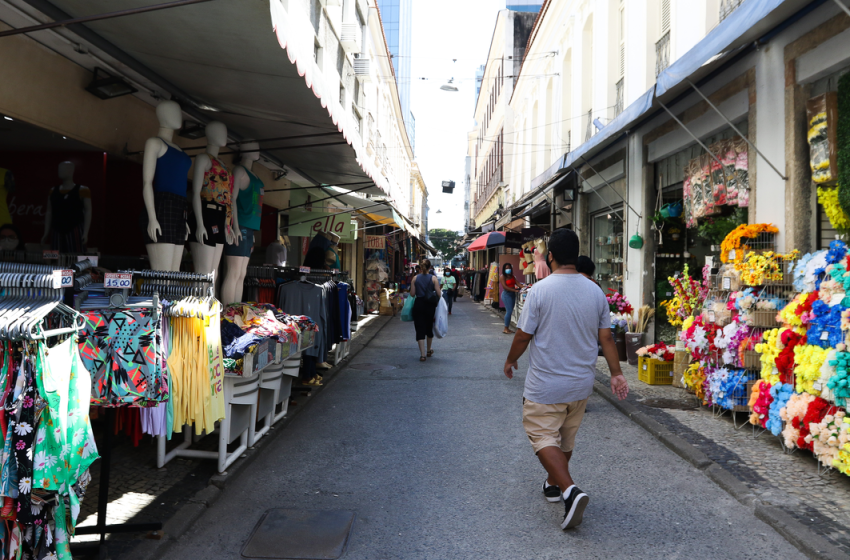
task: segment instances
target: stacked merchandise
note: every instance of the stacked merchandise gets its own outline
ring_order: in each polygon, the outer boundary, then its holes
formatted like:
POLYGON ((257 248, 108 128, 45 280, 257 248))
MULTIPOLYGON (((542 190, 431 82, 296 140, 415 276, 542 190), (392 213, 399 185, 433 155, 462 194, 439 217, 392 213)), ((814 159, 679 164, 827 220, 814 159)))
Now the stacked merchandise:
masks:
POLYGON ((389 278, 389 269, 385 261, 379 258, 377 252, 367 260, 365 269, 366 279, 365 286, 367 294, 365 305, 365 309, 367 313, 371 313, 378 312, 381 304, 382 284, 387 282, 389 278))
POLYGON ((221 329, 222 345, 225 357, 223 361, 226 372, 241 375, 243 371, 243 363, 244 355, 250 352, 266 339, 271 339, 287 344, 298 341, 300 331, 296 317, 287 315, 270 304, 256 303, 229 304, 225 309, 221 329))
POLYGON ((748 146, 743 138, 737 137, 732 139, 719 141, 709 146, 709 150, 715 157, 705 154, 690 161, 685 168, 683 190, 685 223, 688 228, 696 227, 698 219, 718 214, 721 206, 749 207, 748 146))

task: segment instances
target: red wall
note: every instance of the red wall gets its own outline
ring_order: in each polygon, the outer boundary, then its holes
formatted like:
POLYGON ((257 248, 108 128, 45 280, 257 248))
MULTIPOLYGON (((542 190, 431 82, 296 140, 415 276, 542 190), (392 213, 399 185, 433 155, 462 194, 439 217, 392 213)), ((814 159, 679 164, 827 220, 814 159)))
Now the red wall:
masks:
POLYGON ((13 172, 17 189, 6 198, 13 222, 20 229, 24 243, 39 243, 43 234, 49 190, 60 183, 57 173, 59 162, 70 161, 75 164, 74 181, 91 189, 93 218, 89 234, 88 246, 99 248, 101 254, 137 256, 145 253, 141 230, 138 224, 139 214, 143 208, 141 191, 142 179, 141 164, 109 157, 102 152, 0 152, 0 166, 13 172))

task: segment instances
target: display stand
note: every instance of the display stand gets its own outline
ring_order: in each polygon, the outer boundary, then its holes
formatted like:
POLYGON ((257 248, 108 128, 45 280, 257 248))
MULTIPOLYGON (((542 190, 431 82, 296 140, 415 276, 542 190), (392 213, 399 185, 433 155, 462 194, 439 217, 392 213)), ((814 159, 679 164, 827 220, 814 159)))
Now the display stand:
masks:
POLYGON ((332 363, 335 367, 337 365, 349 355, 350 351, 350 341, 347 340, 337 344, 335 344, 332 350, 332 363))

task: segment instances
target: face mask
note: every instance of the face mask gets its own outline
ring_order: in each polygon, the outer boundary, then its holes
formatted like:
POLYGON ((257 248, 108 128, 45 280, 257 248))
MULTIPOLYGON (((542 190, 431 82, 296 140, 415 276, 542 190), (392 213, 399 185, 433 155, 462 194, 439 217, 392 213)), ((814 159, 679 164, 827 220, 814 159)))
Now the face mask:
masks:
POLYGON ((18 244, 18 239, 9 239, 5 238, 0 240, 0 249, 6 251, 14 250, 18 244))
POLYGON ((506 269, 505 270, 505 274, 509 274, 508 275, 512 273, 512 269, 510 268, 506 269))
POLYGON ((446 277, 450 277, 451 275, 451 274, 447 272, 443 275, 446 277))

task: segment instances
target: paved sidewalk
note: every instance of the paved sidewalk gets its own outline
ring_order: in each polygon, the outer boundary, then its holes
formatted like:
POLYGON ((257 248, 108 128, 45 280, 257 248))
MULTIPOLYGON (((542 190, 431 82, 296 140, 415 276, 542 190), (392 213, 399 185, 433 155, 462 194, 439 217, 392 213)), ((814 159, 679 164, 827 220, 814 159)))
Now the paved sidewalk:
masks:
MULTIPOLYGON (((622 367, 632 390, 628 402, 697 448, 747 486, 762 503, 779 508, 850 556, 850 477, 833 470, 819 473, 817 461, 810 452, 799 450, 793 453, 785 453, 778 438, 767 432, 756 430, 749 424, 737 430, 729 411, 719 417, 708 407, 700 406, 696 398, 683 389, 667 386, 651 386, 639 381, 636 367, 623 363, 622 367)), ((605 359, 599 358, 597 378, 607 386, 610 375, 605 359)), ((738 412, 737 425, 745 422, 749 415, 738 412)))
POLYGON ((225 490, 184 535, 173 542, 162 558, 238 558, 255 525, 269 508, 355 511, 357 516, 345 559, 515 559, 707 557, 718 558, 803 558, 799 551, 710 480, 597 395, 590 397, 589 413, 579 434, 573 472, 592 498, 582 526, 574 531, 560 531, 563 505, 546 503, 538 489, 545 475, 529 445, 521 424, 521 399, 526 358, 514 380, 506 380, 501 371, 510 338, 500 334, 502 323, 485 309, 464 297, 456 303, 446 339, 435 342, 435 358, 420 364, 411 325, 393 321, 351 362, 366 369, 346 368, 225 490))
MULTIPOLYGON (((156 440, 149 436, 144 436, 138 447, 134 447, 129 438, 123 435, 115 435, 113 441, 111 479, 107 512, 107 524, 162 522, 168 526, 187 503, 197 503, 197 495, 203 495, 213 479, 223 479, 216 473, 216 461, 175 458, 162 469, 156 469, 156 440)), ((124 558, 140 544, 155 546, 162 535, 139 533, 112 534, 108 537, 110 558, 124 558)), ((81 508, 79 527, 94 526, 97 520, 98 486, 102 461, 97 461, 91 466, 92 481, 81 508)), ((392 318, 373 316, 352 336, 351 351, 352 356, 392 318)), ((271 434, 276 434, 322 390, 293 390, 292 397, 297 404, 291 406, 286 418, 273 427, 271 434)), ((217 436, 202 438, 193 448, 211 451, 217 449, 217 436)), ((324 374, 326 380, 332 379, 349 360, 345 359, 342 363, 324 374)), ((97 441, 102 441, 103 422, 95 420, 93 424, 97 441)), ((97 535, 76 536, 72 542, 86 542, 100 539, 97 535)), ((230 467, 229 472, 239 472, 243 458, 230 467)), ((175 434, 174 443, 168 443, 168 449, 182 441, 182 435, 175 434)), ((263 446, 273 435, 260 440, 258 448, 263 446)), ((237 446, 238 442, 231 445, 231 450, 237 446)))

